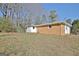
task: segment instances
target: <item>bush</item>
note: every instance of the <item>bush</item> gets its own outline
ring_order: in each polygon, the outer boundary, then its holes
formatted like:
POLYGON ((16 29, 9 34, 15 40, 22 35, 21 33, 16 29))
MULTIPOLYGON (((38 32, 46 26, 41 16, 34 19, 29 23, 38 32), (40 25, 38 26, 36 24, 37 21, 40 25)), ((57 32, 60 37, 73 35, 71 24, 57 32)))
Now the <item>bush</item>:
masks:
POLYGON ((15 28, 14 28, 10 18, 6 17, 8 18, 1 17, 0 20, 0 32, 14 32, 15 30, 15 28))

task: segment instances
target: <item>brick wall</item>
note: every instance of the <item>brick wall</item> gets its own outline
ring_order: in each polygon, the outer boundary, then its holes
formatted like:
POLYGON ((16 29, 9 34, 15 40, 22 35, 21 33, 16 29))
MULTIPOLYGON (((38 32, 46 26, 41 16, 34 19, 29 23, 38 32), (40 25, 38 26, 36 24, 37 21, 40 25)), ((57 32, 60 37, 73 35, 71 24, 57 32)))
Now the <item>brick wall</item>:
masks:
POLYGON ((38 29, 38 33, 49 34, 62 35, 66 34, 64 32, 64 25, 63 24, 60 24, 56 25, 52 25, 50 29, 48 26, 43 26, 37 27, 38 29))

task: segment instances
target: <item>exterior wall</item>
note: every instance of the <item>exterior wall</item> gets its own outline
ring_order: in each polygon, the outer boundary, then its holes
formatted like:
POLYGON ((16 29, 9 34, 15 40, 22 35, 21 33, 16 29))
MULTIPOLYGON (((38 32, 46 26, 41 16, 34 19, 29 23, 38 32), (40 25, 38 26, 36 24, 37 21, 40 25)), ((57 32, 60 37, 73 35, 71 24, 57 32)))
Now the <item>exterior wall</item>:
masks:
POLYGON ((49 34, 62 35, 66 34, 64 32, 64 25, 58 24, 60 25, 53 25, 50 29, 48 26, 44 26, 38 27, 38 33, 49 34))
POLYGON ((70 27, 65 25, 65 34, 70 34, 70 27))
POLYGON ((66 25, 61 24, 61 35, 65 35, 65 29, 64 26, 66 25))
POLYGON ((36 33, 49 34, 61 35, 70 34, 70 27, 63 24, 58 24, 56 25, 52 25, 50 29, 48 25, 46 26, 42 26, 32 28, 34 27, 28 27, 26 30, 26 32, 36 33))
POLYGON ((33 30, 33 27, 27 27, 26 32, 27 32, 37 33, 37 29, 36 26, 33 30))

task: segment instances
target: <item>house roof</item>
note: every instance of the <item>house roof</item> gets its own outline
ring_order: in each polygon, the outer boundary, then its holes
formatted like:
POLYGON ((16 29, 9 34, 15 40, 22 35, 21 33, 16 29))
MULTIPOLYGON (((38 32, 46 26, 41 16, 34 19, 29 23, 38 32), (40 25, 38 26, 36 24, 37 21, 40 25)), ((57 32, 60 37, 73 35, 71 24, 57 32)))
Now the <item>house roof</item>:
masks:
POLYGON ((70 27, 72 27, 72 25, 66 22, 55 22, 51 23, 48 23, 36 25, 27 26, 30 27, 34 27, 32 26, 38 27, 51 25, 57 25, 62 24, 66 25, 70 27))

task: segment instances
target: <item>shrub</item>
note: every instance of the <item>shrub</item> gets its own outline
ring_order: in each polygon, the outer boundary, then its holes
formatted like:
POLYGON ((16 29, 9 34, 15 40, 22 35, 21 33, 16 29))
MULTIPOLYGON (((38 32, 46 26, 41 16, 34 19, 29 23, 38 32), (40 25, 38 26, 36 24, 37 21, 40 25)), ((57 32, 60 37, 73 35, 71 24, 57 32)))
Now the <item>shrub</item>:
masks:
POLYGON ((10 18, 6 17, 8 18, 1 17, 0 20, 0 32, 14 32, 15 30, 15 28, 14 28, 10 18))

